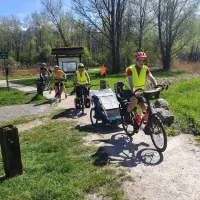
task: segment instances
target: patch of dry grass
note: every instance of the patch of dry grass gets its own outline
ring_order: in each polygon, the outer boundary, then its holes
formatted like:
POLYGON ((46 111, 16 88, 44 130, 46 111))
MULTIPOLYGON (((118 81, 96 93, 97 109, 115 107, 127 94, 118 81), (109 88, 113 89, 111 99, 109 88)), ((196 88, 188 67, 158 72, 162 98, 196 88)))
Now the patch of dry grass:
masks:
POLYGON ((176 70, 183 71, 189 71, 195 73, 200 73, 200 62, 188 62, 174 61, 172 65, 172 71, 178 71, 176 70))

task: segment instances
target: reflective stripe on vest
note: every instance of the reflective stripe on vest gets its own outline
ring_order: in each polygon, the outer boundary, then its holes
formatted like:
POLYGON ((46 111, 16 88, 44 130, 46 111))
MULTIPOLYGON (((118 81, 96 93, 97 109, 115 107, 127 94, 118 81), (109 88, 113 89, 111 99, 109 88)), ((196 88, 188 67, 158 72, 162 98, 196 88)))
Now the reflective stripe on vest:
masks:
POLYGON ((77 83, 81 85, 84 85, 88 83, 86 75, 86 71, 84 70, 82 73, 82 77, 79 72, 80 71, 76 71, 77 79, 77 83))
MULTIPOLYGON (((139 88, 145 89, 143 88, 145 88, 146 76, 147 66, 145 65, 143 65, 139 75, 138 75, 135 65, 133 65, 129 67, 126 69, 126 73, 129 68, 132 70, 132 75, 134 90, 135 90, 139 88)), ((130 87, 128 77, 126 77, 126 78, 123 89, 126 90, 131 90, 130 87)))

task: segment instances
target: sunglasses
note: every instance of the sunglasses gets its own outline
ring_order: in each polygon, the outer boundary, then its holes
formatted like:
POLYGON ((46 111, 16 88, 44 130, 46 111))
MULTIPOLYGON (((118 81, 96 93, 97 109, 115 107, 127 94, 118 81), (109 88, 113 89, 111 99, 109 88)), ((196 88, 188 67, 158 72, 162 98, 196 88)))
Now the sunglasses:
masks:
POLYGON ((143 62, 144 64, 145 60, 136 60, 141 63, 143 62))
POLYGON ((55 68, 55 70, 58 70, 58 68, 55 68))

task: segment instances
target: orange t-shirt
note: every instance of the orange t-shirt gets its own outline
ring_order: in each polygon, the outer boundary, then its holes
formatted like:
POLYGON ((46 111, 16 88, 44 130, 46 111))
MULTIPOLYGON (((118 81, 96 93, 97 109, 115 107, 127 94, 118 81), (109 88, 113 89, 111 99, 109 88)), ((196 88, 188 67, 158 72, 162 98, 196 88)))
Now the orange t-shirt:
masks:
POLYGON ((64 75, 66 74, 61 70, 56 70, 58 71, 54 71, 53 74, 52 74, 55 79, 61 79, 63 76, 64 75))

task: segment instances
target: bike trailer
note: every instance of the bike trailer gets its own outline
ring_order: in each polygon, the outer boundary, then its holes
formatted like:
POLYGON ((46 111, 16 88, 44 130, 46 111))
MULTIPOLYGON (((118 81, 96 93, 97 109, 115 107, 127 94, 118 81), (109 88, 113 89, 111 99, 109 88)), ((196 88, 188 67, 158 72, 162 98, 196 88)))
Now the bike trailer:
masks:
POLYGON ((116 100, 116 95, 109 87, 109 89, 91 90, 90 89, 91 100, 91 104, 94 104, 95 112, 95 118, 99 119, 103 121, 105 120, 110 121, 121 119, 119 108, 119 103, 117 99, 116 100))

